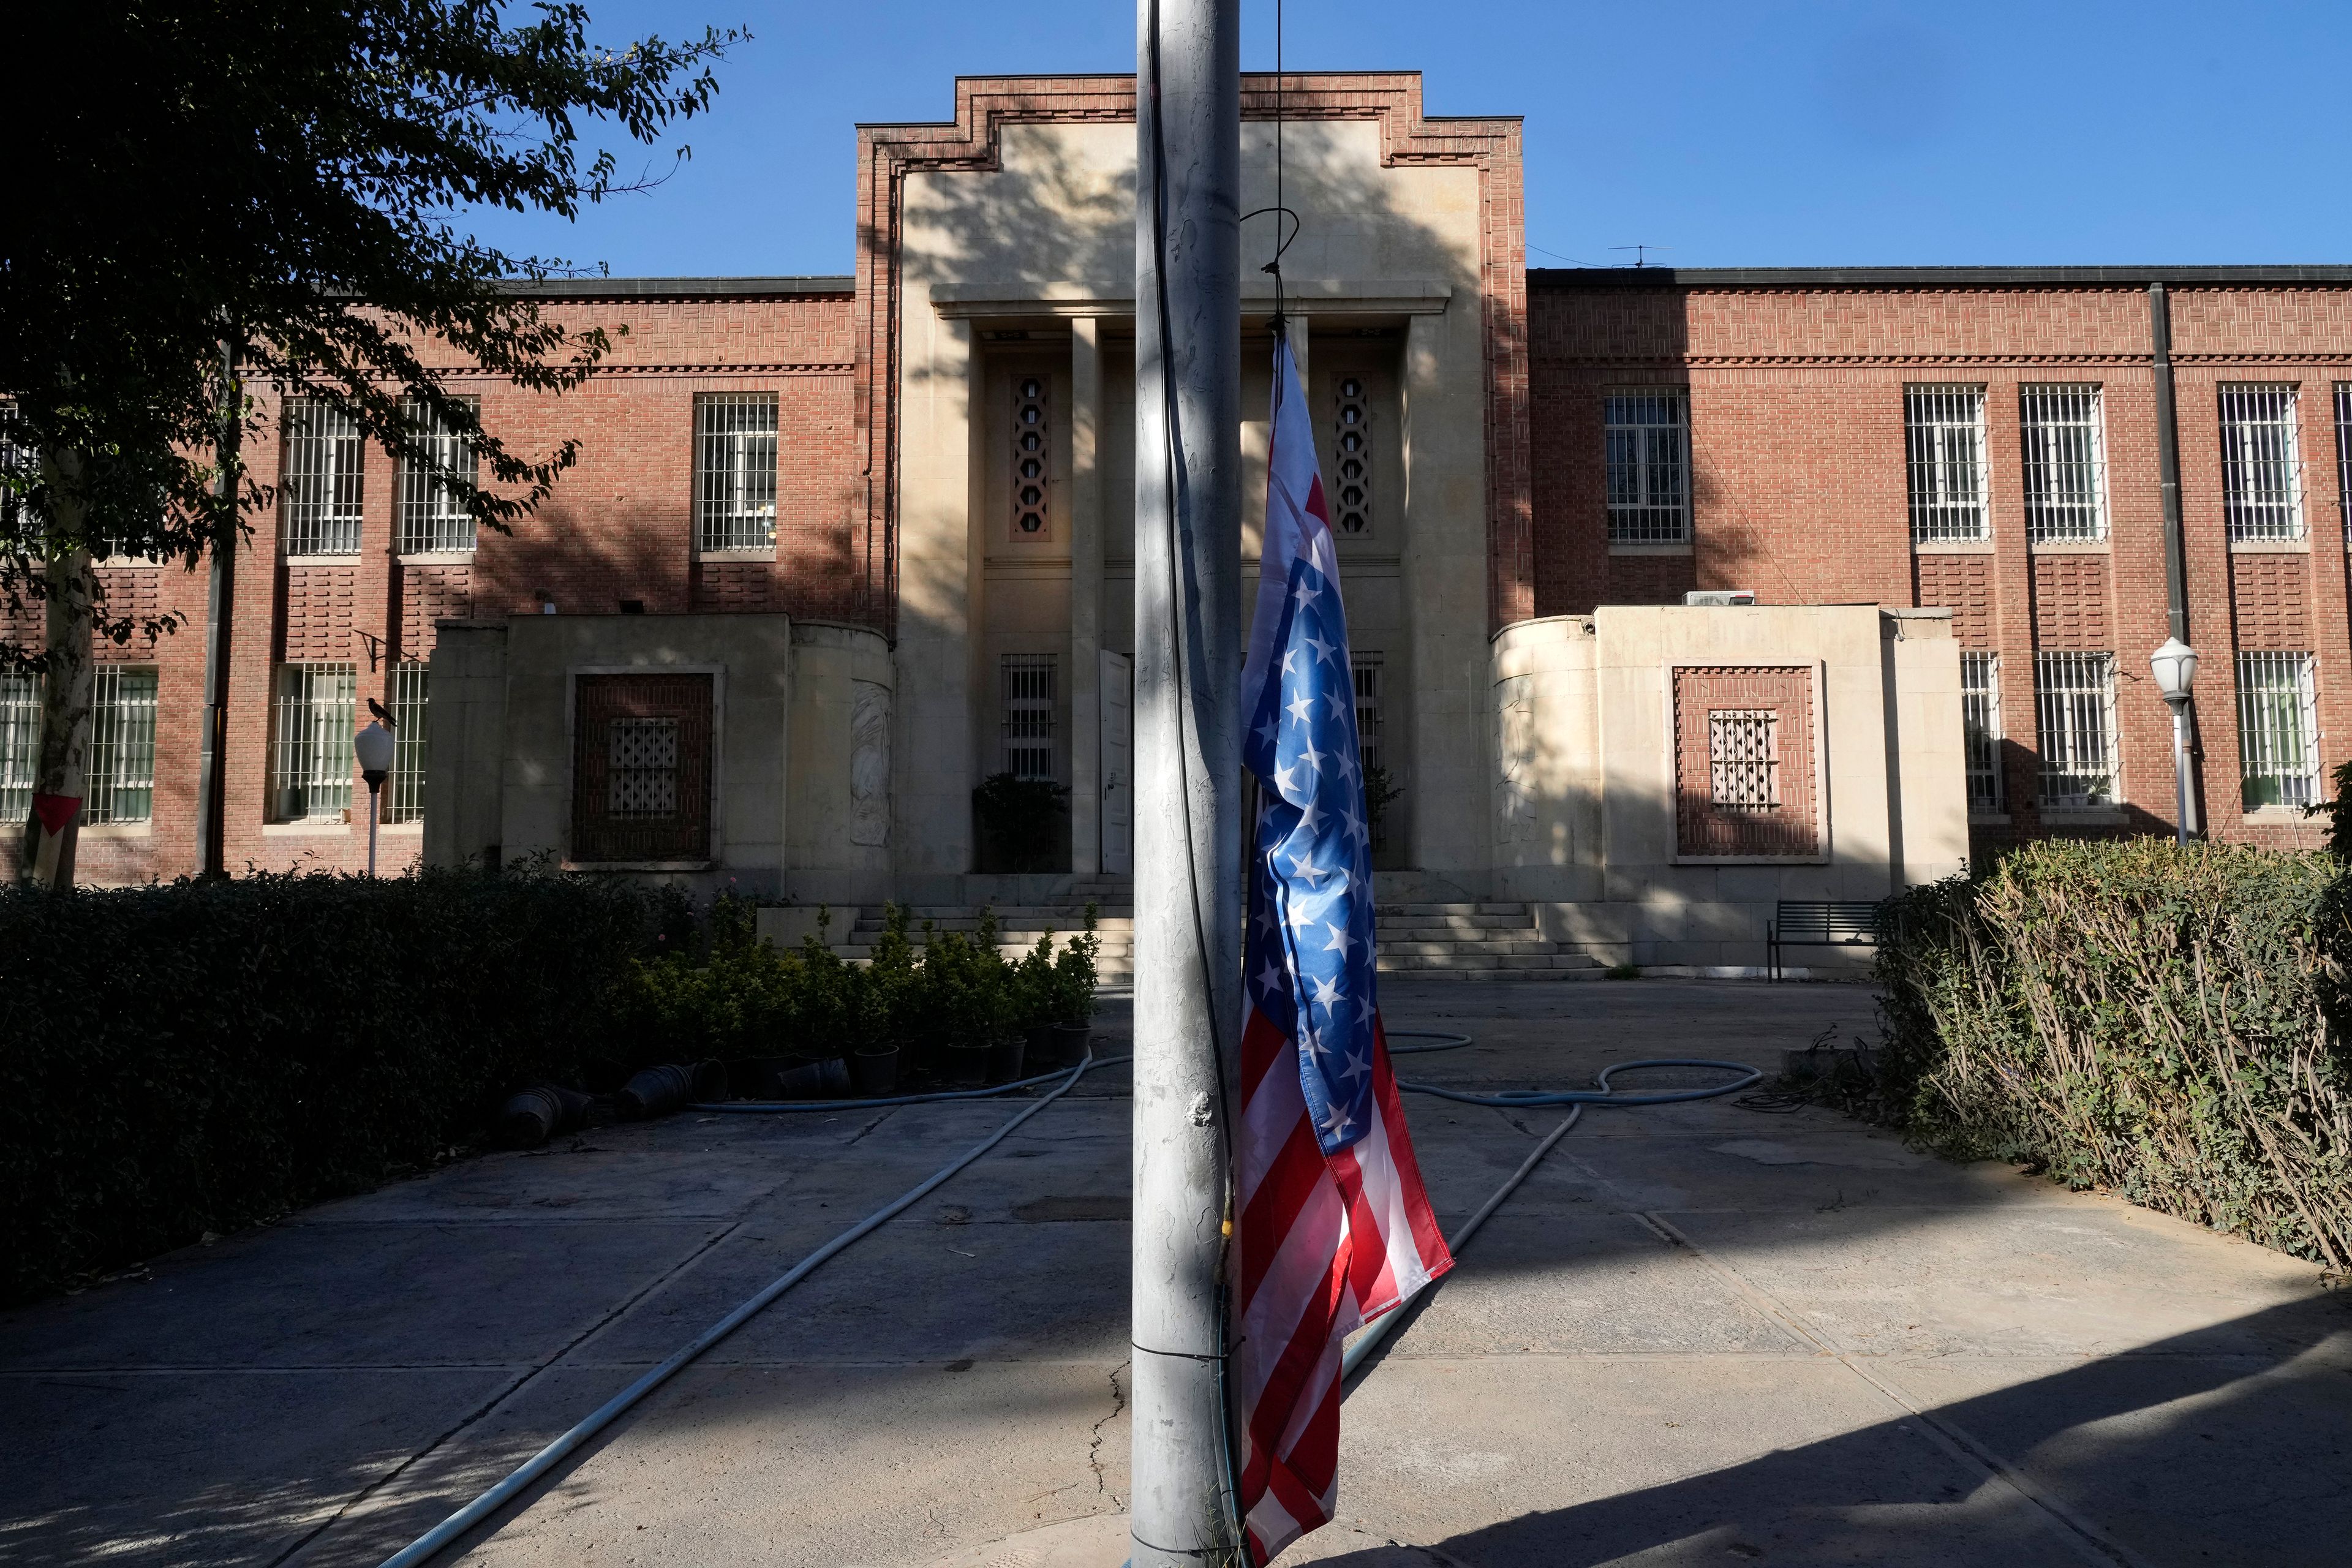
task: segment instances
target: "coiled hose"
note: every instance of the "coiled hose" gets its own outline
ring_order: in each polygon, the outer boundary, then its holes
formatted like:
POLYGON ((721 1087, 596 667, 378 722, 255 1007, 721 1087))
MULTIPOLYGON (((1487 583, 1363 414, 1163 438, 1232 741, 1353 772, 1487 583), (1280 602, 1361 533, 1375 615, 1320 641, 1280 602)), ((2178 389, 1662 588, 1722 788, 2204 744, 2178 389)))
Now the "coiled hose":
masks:
MULTIPOLYGON (((1076 1068, 983 1089, 897 1096, 863 1100, 757 1101, 688 1104, 687 1109, 701 1112, 783 1113, 986 1099, 1049 1083, 1055 1086, 958 1158, 812 1253, 534 1455, 508 1476, 383 1563, 380 1568, 417 1568, 514 1499, 649 1394, 824 1264, 940 1187, 1066 1093, 1090 1071, 1132 1060, 1130 1055, 1097 1058, 1090 1050, 1076 1068)), ((1399 1079, 1399 1089, 1470 1104, 1508 1109, 1567 1105, 1570 1112, 1485 1204, 1446 1240, 1455 1255, 1579 1120, 1586 1105, 1644 1106, 1704 1100, 1738 1091, 1762 1079, 1761 1070, 1740 1063, 1685 1058, 1662 1058, 1613 1064, 1597 1075, 1595 1089, 1587 1090, 1508 1090, 1484 1096, 1399 1079), (1732 1083, 1696 1089, 1630 1094, 1612 1089, 1609 1079, 1618 1072, 1669 1067, 1719 1068, 1742 1075, 1732 1083)), ((1343 1354, 1342 1384, 1407 1316, 1402 1306, 1372 1323, 1343 1354)), ((1468 1035, 1424 1031, 1391 1031, 1388 1039, 1431 1039, 1434 1044, 1391 1047, 1392 1057, 1460 1049, 1475 1043, 1468 1035)))

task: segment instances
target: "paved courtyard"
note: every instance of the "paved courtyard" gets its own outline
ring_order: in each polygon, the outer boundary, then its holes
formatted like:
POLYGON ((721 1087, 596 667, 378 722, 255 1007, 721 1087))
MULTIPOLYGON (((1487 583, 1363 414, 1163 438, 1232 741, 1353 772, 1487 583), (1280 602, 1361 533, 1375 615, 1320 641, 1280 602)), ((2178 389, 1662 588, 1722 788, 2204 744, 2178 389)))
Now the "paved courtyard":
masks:
MULTIPOLYGON (((1945 1165, 1832 1112, 1764 1113, 1726 1101, 1590 1114, 1469 1247, 1456 1274, 1368 1371, 1346 1405, 1339 1521, 1285 1556, 1356 1565, 1818 1564, 1975 1568, 2047 1563, 2339 1565, 2352 1559, 2352 1305, 2304 1264, 2095 1195, 2073 1194, 2000 1168, 1945 1165)), ((815 1247, 996 1127, 1011 1108, 987 1103, 795 1117, 681 1118, 478 1160, 156 1262, 148 1274, 0 1316, 0 1563, 374 1565, 815 1247)), ((1116 1565, 1126 1487, 1127 1115, 1124 1071, 1109 1068, 1033 1120, 976 1166, 818 1274, 652 1397, 446 1562, 500 1564, 1116 1565)), ((1473 1050, 1403 1059, 1404 1074, 1461 1086, 1580 1085, 1609 1060, 1664 1054, 1740 1058, 1768 1067, 1824 1029, 1868 1031, 1872 998, 1859 986, 1641 983, 1385 986, 1391 1024, 1475 1032, 1473 1050)), ((1423 1167, 1449 1226, 1482 1200, 1558 1118, 1407 1099, 1423 1167)))

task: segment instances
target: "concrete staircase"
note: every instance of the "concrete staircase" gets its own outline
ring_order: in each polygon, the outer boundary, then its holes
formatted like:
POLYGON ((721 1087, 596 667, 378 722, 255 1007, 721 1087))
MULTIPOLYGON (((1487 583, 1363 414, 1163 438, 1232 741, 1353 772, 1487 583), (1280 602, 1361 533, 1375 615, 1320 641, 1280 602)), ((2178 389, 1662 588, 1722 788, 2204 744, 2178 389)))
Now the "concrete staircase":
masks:
POLYGON ((1377 905, 1380 973, 1402 978, 1515 981, 1599 979, 1602 966, 1591 955, 1543 938, 1525 903, 1386 902, 1377 905))
MULTIPOLYGON (((1381 973, 1407 978, 1531 981, 1599 978, 1602 966, 1589 954, 1542 938, 1524 903, 1405 902, 1378 905, 1381 973)), ((1049 928, 1062 940, 1082 930, 1085 899, 1066 902, 995 907, 999 952, 1010 961, 1027 953, 1049 928)), ((1099 975, 1105 985, 1125 985, 1132 983, 1134 931, 1131 904, 1098 899, 1099 975)), ((918 906, 910 910, 910 936, 919 944, 925 920, 937 930, 970 932, 977 929, 981 910, 971 906, 918 906)), ((836 951, 853 960, 866 960, 883 932, 882 911, 877 908, 863 910, 846 942, 836 951)))

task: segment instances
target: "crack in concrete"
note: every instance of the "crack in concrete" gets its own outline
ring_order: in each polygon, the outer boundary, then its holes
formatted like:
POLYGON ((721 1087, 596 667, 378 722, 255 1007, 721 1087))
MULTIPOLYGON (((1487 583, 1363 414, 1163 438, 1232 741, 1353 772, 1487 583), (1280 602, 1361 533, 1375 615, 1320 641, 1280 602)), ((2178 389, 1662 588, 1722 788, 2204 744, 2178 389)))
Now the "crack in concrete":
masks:
POLYGON ((1104 1428, 1118 1418, 1127 1409, 1127 1394, 1120 1379, 1131 1367, 1131 1358, 1112 1369, 1109 1378, 1113 1403, 1110 1412, 1091 1426, 1087 1464, 1095 1477, 1098 1496, 1110 1501, 1114 1507, 1125 1509, 1125 1501, 1108 1490, 1107 1474, 1100 1457, 1104 1428))

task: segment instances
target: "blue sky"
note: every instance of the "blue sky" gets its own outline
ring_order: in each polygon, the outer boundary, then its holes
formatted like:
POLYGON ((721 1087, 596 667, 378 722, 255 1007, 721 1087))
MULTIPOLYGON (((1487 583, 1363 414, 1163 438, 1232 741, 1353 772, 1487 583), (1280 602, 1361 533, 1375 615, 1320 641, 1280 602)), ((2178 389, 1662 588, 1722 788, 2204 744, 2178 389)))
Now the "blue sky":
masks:
MULTIPOLYGON (((2352 5, 2252 3, 1822 4, 1780 6, 1679 0, 1636 5, 1515 0, 1408 5, 1386 0, 1286 0, 1287 64, 1293 69, 1420 68, 1432 113, 1517 113, 1526 119, 1528 235, 1531 265, 1622 265, 1640 243, 1671 265, 2251 263, 2351 261, 2352 5)), ((741 24, 756 35, 722 66, 717 110, 683 130, 693 158, 654 194, 618 199, 573 225, 483 214, 476 230, 508 247, 609 264, 615 275, 846 273, 852 264, 854 123, 947 119, 956 74, 1130 70, 1134 58, 1132 7, 1097 0, 866 0, 796 6, 747 0, 591 1, 603 40, 741 24)), ((1244 68, 1273 67, 1274 5, 1244 4, 1244 68)))

